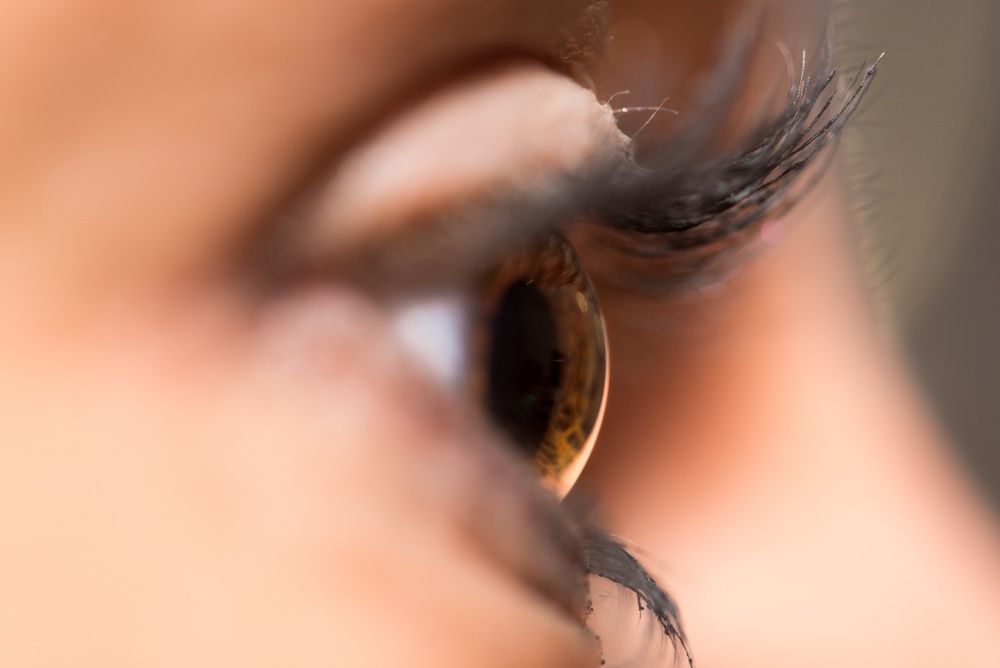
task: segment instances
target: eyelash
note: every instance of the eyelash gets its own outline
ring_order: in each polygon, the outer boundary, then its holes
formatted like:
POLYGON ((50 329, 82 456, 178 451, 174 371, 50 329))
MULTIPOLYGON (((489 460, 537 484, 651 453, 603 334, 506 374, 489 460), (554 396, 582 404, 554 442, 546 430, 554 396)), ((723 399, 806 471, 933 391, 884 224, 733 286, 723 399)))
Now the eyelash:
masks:
MULTIPOLYGON (((882 57, 864 63, 844 85, 831 63, 829 40, 825 40, 816 57, 809 62, 803 53, 800 78, 789 88, 785 110, 724 159, 698 160, 697 155, 706 153, 725 118, 717 117, 678 135, 683 138, 661 148, 645 167, 634 164, 616 173, 613 184, 593 207, 603 226, 591 226, 582 243, 601 247, 605 256, 594 270, 599 280, 632 290, 650 289, 657 291, 687 287, 693 281, 712 280, 712 266, 723 266, 741 244, 726 243, 746 239, 746 233, 761 222, 787 212, 821 176, 828 161, 811 174, 808 169, 832 154, 823 150, 836 142, 873 83, 882 57), (653 261, 654 266, 637 266, 637 260, 653 261), (800 183, 804 174, 810 175, 804 184, 800 183)), ((729 83, 729 97, 735 96, 737 86, 729 83)), ((705 118, 707 114, 691 114, 696 118, 705 118)))
POLYGON ((840 106, 833 105, 839 92, 831 91, 817 109, 819 102, 835 82, 837 71, 829 68, 820 76, 804 74, 800 82, 790 89, 786 111, 733 158, 716 162, 695 170, 681 170, 669 165, 657 169, 625 188, 636 204, 622 206, 612 222, 615 226, 644 234, 668 234, 675 249, 686 249, 713 242, 758 220, 769 212, 796 178, 835 139, 853 114, 876 74, 881 56, 853 77, 850 87, 853 91, 840 106))
POLYGON ((675 656, 683 654, 691 668, 694 663, 681 623, 677 604, 655 581, 626 547, 606 532, 592 525, 584 525, 582 532, 582 548, 585 566, 589 575, 600 577, 615 583, 635 593, 640 611, 647 610, 652 614, 663 633, 673 646, 675 656))

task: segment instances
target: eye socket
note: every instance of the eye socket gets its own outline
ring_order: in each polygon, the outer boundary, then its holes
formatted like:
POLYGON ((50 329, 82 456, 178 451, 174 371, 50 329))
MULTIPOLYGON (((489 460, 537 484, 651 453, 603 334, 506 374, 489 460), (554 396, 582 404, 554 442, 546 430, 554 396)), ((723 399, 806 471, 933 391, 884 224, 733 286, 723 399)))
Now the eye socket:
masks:
POLYGON ((489 414, 538 469, 546 485, 563 497, 579 477, 594 445, 601 422, 607 394, 608 362, 605 328, 593 287, 570 244, 560 236, 552 236, 531 250, 505 261, 485 278, 478 306, 477 331, 473 353, 473 387, 489 414))

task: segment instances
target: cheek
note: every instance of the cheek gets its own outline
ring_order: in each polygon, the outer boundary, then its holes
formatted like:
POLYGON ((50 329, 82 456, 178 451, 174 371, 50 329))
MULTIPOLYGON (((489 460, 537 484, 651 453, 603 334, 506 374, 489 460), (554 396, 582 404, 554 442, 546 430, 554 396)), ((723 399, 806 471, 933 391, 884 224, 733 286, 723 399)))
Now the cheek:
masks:
POLYGON ((18 420, 3 422, 0 441, 38 444, 11 455, 66 463, 65 470, 85 472, 77 479, 53 483, 48 488, 62 491, 64 507, 90 507, 107 490, 126 484, 137 508, 161 508, 179 524, 242 526, 256 526, 247 535, 299 536, 297 540, 318 541, 333 538, 334 528, 364 520, 358 505, 428 506, 420 476, 436 460, 438 468, 461 467, 458 412, 411 371, 378 317, 360 298, 327 290, 268 309, 257 323, 236 318, 232 305, 212 304, 198 314, 195 308, 138 316, 136 308, 120 319, 108 314, 68 337, 38 339, 8 366, 19 384, 0 383, 0 396, 18 420), (180 500, 149 497, 185 489, 180 500))

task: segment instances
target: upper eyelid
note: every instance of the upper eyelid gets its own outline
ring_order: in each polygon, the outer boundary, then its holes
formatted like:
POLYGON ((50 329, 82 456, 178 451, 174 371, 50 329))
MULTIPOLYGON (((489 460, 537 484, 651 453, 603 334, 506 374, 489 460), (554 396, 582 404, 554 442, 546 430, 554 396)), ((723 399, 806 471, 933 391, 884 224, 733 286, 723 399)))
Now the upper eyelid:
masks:
MULTIPOLYGON (((836 86, 836 72, 825 59, 791 89, 786 112, 756 135, 756 140, 729 158, 707 165, 644 171, 626 168, 612 161, 565 180, 559 193, 550 193, 548 201, 510 203, 510 213, 534 224, 519 228, 520 234, 509 240, 513 244, 526 242, 528 237, 588 215, 627 232, 639 233, 633 247, 644 246, 643 255, 661 256, 708 245, 777 213, 782 206, 791 206, 790 187, 840 133, 858 107, 876 75, 881 57, 863 65, 842 90, 836 86), (643 211, 640 196, 651 197, 659 205, 643 211), (620 176, 603 189, 611 172, 620 176), (727 184, 728 189, 717 189, 717 183, 727 184)), ((480 226, 465 226, 469 243, 455 243, 451 253, 468 249, 474 242, 483 247, 464 260, 474 266, 479 258, 503 251, 503 245, 489 236, 474 239, 480 226)), ((496 224, 481 226, 496 232, 496 224)), ((457 236, 445 235, 446 241, 457 236)))
POLYGON ((576 201, 563 198, 598 165, 625 158, 625 142, 609 109, 599 103, 593 93, 537 62, 516 60, 482 69, 431 93, 341 157, 331 172, 306 191, 272 231, 280 243, 258 243, 266 254, 269 245, 286 253, 277 264, 292 272, 335 270, 344 272, 360 266, 359 274, 373 278, 431 256, 427 274, 447 260, 469 257, 481 237, 494 238, 485 251, 552 223, 576 201))
MULTIPOLYGON (((879 59, 861 69, 846 90, 838 89, 825 45, 809 73, 803 66, 802 77, 791 86, 785 113, 751 136, 753 140, 724 160, 700 161, 692 155, 640 169, 622 152, 609 152, 528 192, 491 193, 424 224, 409 227, 396 234, 307 269, 306 273, 334 272, 376 291, 389 293, 448 286, 466 281, 547 232, 585 218, 601 220, 609 226, 637 236, 618 245, 646 256, 662 257, 713 243, 766 217, 788 200, 789 188, 829 143, 835 140, 869 88, 877 70, 879 59)), ((671 150, 665 155, 683 155, 683 151, 671 150)), ((666 282, 677 277, 664 275, 666 282)))

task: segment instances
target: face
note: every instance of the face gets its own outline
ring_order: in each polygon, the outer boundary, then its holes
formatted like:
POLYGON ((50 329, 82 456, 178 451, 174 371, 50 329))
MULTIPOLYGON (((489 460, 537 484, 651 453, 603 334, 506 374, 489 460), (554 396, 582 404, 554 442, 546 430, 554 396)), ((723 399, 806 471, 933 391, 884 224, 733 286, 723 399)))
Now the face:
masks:
MULTIPOLYGON (((737 3, 611 3, 576 0, 422 0, 124 3, 23 2, 12 4, 0 28, 0 90, 8 105, 0 121, 0 243, 2 443, 2 523, 19 550, 8 551, 0 588, 18 605, 1 619, 5 665, 42 664, 532 666, 599 665, 602 646, 585 627, 586 534, 558 505, 579 474, 605 416, 585 494, 623 498, 649 481, 625 469, 646 460, 663 434, 701 434, 717 425, 711 390, 727 372, 706 350, 740 350, 737 328, 801 258, 815 258, 829 295, 852 294, 840 239, 799 238, 779 263, 743 275, 745 250, 775 239, 781 227, 766 227, 805 166, 852 112, 856 98, 834 96, 833 115, 823 117, 822 65, 815 71, 758 46, 778 36, 793 54, 819 43, 821 7, 776 3, 766 23, 737 3), (786 116, 775 122, 766 161, 737 170, 729 160, 776 110, 800 104, 798 132, 786 116), (650 397, 684 397, 695 408, 665 413, 650 397), (754 200, 735 198, 733 181, 759 195, 754 200), (769 95, 797 81, 797 98, 769 95), (808 120, 837 118, 820 133, 808 120), (605 48, 607 23, 619 40, 605 48)), ((771 388, 768 370, 749 367, 740 380, 753 388, 771 388)), ((836 195, 821 199, 824 222, 840 215, 836 195)), ((650 516, 625 503, 633 523, 650 516)), ((810 317, 790 306, 789 319, 810 317)))

